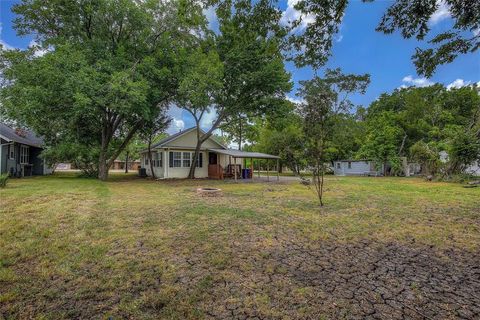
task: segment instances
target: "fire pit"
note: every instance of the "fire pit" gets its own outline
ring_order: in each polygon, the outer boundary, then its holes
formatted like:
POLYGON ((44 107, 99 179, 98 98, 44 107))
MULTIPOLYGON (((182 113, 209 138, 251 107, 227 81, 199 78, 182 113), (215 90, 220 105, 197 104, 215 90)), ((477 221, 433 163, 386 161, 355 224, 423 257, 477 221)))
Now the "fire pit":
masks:
POLYGON ((221 196, 221 189, 216 188, 202 187, 201 188, 197 188, 197 194, 201 195, 202 196, 207 196, 212 197, 221 196))

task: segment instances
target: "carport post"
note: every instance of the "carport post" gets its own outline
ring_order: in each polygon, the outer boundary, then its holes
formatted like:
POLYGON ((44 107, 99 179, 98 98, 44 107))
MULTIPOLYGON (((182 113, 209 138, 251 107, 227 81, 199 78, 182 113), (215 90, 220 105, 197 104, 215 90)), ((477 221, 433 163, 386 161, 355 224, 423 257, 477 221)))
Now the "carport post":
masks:
POLYGON ((259 179, 260 177, 260 159, 258 159, 257 162, 257 168, 258 170, 257 169, 258 177, 259 179))
POLYGON ((279 174, 280 170, 279 165, 279 159, 277 159, 277 181, 279 181, 279 174))
POLYGON ((235 181, 237 181, 237 164, 236 157, 234 157, 234 167, 235 181))
POLYGON ((269 181, 269 161, 270 160, 266 159, 267 165, 267 181, 269 181))
MULTIPOLYGON (((253 158, 249 159, 251 160, 250 166, 251 176, 252 181, 253 179, 254 169, 253 158)), ((250 179, 250 176, 249 177, 250 179)))

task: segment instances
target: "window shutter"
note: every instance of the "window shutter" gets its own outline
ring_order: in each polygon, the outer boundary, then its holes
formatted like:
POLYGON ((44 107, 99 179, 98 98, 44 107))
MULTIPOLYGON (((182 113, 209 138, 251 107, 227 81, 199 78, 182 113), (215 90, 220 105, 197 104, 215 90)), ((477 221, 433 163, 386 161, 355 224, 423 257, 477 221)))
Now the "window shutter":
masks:
POLYGON ((169 167, 173 167, 173 152, 170 151, 169 154, 169 167))
POLYGON ((203 166, 203 153, 200 153, 199 156, 199 167, 202 168, 203 166))

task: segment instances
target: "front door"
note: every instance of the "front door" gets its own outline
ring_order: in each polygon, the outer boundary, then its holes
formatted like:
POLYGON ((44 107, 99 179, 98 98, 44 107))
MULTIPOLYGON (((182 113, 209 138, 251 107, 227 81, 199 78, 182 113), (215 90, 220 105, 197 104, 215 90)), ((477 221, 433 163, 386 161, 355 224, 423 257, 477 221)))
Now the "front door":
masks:
POLYGON ((217 154, 212 152, 209 152, 209 165, 212 165, 217 164, 217 154))

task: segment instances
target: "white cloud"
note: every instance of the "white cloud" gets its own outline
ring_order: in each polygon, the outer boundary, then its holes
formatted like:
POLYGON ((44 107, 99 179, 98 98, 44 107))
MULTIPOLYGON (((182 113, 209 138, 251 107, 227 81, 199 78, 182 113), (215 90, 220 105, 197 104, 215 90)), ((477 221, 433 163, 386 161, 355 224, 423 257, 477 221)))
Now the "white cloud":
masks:
POLYGON ((207 130, 211 128, 213 124, 217 117, 217 114, 215 109, 211 108, 209 112, 204 113, 200 122, 200 126, 202 129, 207 130))
POLYGON ((168 113, 168 115, 172 120, 169 127, 166 131, 168 132, 166 133, 172 134, 184 129, 185 127, 185 123, 183 119, 183 110, 175 105, 171 105, 169 108, 167 115, 168 113))
POLYGON ((304 102, 304 100, 303 99, 299 99, 294 97, 286 96, 286 99, 291 102, 297 105, 298 104, 300 104, 304 102))
POLYGON ((449 89, 456 88, 460 88, 465 86, 470 85, 471 82, 469 81, 465 81, 462 79, 456 79, 456 80, 446 86, 448 90, 449 89))
POLYGON ((315 16, 311 14, 304 15, 293 7, 300 1, 298 0, 287 0, 287 8, 282 14, 280 22, 283 25, 288 25, 297 20, 301 18, 302 20, 300 24, 294 31, 300 31, 304 30, 307 26, 315 21, 315 16))
POLYGON ((437 9, 430 18, 429 21, 430 25, 434 25, 445 19, 449 18, 451 15, 449 8, 449 6, 444 0, 441 0, 437 1, 438 8, 437 9))
POLYGON ((29 44, 29 47, 34 49, 34 56, 36 57, 40 57, 44 55, 51 50, 47 49, 42 49, 38 43, 34 40, 31 40, 29 44))
POLYGON ((404 82, 405 83, 401 85, 400 88, 404 88, 408 86, 425 87, 433 85, 435 83, 423 77, 421 78, 414 78, 410 75, 403 77, 402 82, 404 82))
POLYGON ((218 18, 216 14, 216 7, 214 6, 210 6, 206 9, 203 9, 203 13, 208 21, 209 27, 212 30, 218 27, 218 18))
POLYGON ((185 124, 183 120, 179 119, 173 118, 171 123, 171 127, 174 132, 177 132, 183 130, 185 128, 185 124))

